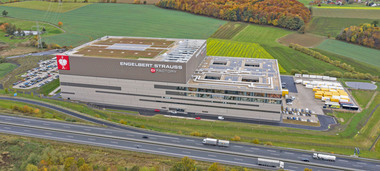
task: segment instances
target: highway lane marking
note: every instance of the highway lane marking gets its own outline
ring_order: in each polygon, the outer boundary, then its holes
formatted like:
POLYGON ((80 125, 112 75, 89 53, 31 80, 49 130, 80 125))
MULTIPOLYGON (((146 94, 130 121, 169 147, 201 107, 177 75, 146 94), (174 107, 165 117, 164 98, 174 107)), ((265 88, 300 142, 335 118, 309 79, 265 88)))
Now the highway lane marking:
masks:
POLYGON ((380 167, 380 165, 375 165, 376 167, 380 167))
POLYGON ((111 134, 113 133, 109 131, 105 131, 106 134, 111 134))
POLYGON ((86 131, 91 131, 91 129, 83 129, 86 131))
POLYGON ((51 124, 45 123, 42 124, 45 125, 49 125, 51 124))
POLYGON ((187 154, 191 154, 191 152, 186 151, 182 151, 182 152, 187 154))
POLYGON ((287 152, 283 152, 286 154, 293 154, 295 153, 287 152))
POLYGON ((353 165, 351 166, 358 167, 363 167, 360 165, 353 165))
POLYGON ((345 162, 349 162, 345 160, 340 160, 338 161, 345 162))
POLYGON ((256 148, 251 148, 249 149, 256 150, 260 150, 256 148))
POLYGON ((242 148, 242 146, 238 146, 236 145, 233 147, 242 148))
POLYGON ((10 129, 12 128, 6 127, 3 128, 6 129, 10 129))
POLYGON ((44 133, 48 135, 52 135, 52 133, 48 132, 44 133))
POLYGON ((66 135, 66 137, 72 138, 74 137, 70 135, 66 135))
POLYGON ((25 129, 22 131, 29 132, 31 131, 29 130, 25 130, 25 129))
POLYGON ((126 136, 129 136, 134 137, 135 135, 126 134, 126 136))
POLYGON ((62 126, 65 128, 70 128, 70 126, 62 126))
POLYGON ((206 156, 212 157, 216 157, 216 155, 208 155, 206 156))
POLYGON ((243 159, 235 158, 234 159, 234 160, 241 161, 243 161, 243 159))
POLYGON ((22 122, 29 123, 31 122, 26 120, 22 122))
POLYGON ((88 138, 89 139, 87 140, 94 141, 96 140, 92 138, 88 138))
POLYGON ((118 142, 114 141, 110 141, 111 143, 118 144, 118 142))
POLYGON ((265 151, 272 152, 277 152, 274 150, 267 150, 265 151))
POLYGON ((152 137, 149 139, 158 139, 153 137, 152 137))
POLYGON ((164 148, 157 148, 160 150, 167 150, 164 148))
POLYGON ((186 141, 190 141, 194 142, 194 140, 188 139, 186 139, 186 141))
POLYGON ((355 162, 358 164, 362 164, 362 165, 367 163, 359 162, 355 162))
POLYGON ((244 150, 248 152, 254 152, 251 150, 244 150))
POLYGON ((13 119, 5 118, 4 120, 5 120, 9 121, 13 119))
POLYGON ((302 154, 301 156, 308 157, 311 155, 302 154))
POLYGON ((276 153, 269 153, 272 155, 280 156, 280 154, 276 153))
POLYGON ((172 142, 180 143, 179 142, 181 141, 176 140, 172 140, 172 142))
POLYGON ((299 167, 293 166, 287 166, 289 167, 297 169, 299 167))

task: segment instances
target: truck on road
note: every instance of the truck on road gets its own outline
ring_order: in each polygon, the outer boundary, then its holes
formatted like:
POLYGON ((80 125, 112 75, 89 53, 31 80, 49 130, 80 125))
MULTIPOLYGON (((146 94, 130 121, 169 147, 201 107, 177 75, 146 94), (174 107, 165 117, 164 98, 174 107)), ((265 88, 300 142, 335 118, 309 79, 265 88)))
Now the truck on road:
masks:
POLYGON ((229 145, 229 141, 225 140, 221 140, 209 138, 204 138, 206 139, 203 139, 202 143, 206 145, 211 145, 224 147, 228 147, 229 145))
POLYGON ((258 165, 273 167, 280 168, 280 169, 284 169, 284 162, 277 160, 266 159, 262 158, 258 158, 258 165))
POLYGON ((313 153, 313 158, 316 159, 324 160, 331 161, 335 161, 336 160, 336 156, 321 154, 317 153, 313 153))

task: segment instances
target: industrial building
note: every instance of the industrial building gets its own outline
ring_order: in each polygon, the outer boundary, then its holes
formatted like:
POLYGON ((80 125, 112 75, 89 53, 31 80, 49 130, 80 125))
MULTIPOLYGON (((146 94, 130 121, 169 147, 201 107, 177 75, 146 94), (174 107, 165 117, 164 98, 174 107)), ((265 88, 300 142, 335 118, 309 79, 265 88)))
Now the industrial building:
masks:
POLYGON ((107 36, 80 46, 57 56, 57 60, 60 76, 62 98, 81 101, 110 106, 120 106, 144 108, 153 110, 158 109, 162 111, 176 111, 194 115, 203 114, 241 118, 279 122, 281 118, 281 101, 282 91, 277 59, 239 58, 215 56, 206 56, 206 40, 159 38, 125 37, 107 36))

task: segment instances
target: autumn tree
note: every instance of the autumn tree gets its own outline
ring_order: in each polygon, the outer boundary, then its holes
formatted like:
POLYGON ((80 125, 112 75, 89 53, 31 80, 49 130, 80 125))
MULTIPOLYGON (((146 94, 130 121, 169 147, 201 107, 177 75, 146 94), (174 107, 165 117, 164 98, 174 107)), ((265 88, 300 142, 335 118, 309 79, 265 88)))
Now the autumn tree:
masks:
POLYGON ((63 23, 62 22, 58 22, 58 27, 62 27, 63 23))
POLYGON ((8 14, 9 13, 5 10, 3 10, 2 14, 5 18, 8 14))
POLYGON ((221 167, 218 163, 213 163, 208 169, 208 171, 225 171, 225 169, 222 165, 221 167))
POLYGON ((196 169, 195 161, 190 158, 186 157, 183 157, 181 161, 175 164, 171 169, 173 171, 195 171, 196 169))

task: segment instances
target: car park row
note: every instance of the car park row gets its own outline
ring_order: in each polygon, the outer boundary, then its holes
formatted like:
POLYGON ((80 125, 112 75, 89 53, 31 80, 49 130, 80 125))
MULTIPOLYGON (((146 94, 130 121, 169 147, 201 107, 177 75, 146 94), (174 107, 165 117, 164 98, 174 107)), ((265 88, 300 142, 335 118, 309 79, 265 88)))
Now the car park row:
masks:
POLYGON ((309 122, 315 123, 319 122, 311 118, 314 113, 314 112, 308 109, 309 108, 304 109, 300 109, 296 108, 285 107, 282 112, 282 114, 287 115, 295 115, 293 116, 286 116, 286 119, 291 120, 295 120, 305 122, 309 122))
POLYGON ((54 80, 59 78, 58 70, 56 61, 56 57, 53 58, 48 60, 42 61, 39 62, 39 67, 37 67, 27 71, 26 73, 21 76, 23 79, 13 83, 13 88, 20 89, 31 89, 36 87, 40 87, 53 81, 54 80))

